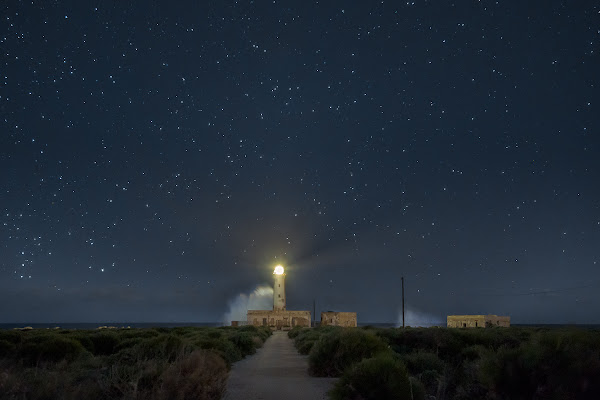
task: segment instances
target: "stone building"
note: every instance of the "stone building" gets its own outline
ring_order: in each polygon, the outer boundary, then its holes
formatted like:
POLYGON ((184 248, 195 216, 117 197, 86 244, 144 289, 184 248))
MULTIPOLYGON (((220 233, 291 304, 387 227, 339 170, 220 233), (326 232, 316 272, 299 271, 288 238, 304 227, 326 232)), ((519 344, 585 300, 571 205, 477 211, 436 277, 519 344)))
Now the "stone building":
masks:
POLYGON ((287 330, 297 326, 306 327, 310 327, 311 315, 309 311, 300 311, 252 310, 248 310, 247 314, 248 324, 256 326, 268 326, 273 329, 282 330, 287 330))
POLYGON ((498 326, 501 327, 510 327, 510 316, 484 315, 449 315, 447 318, 447 327, 452 328, 465 328, 488 327, 498 326))
POLYGON ((353 327, 357 327, 357 312, 337 312, 330 311, 326 312, 321 312, 321 326, 334 326, 353 327))
POLYGON ((273 306, 273 310, 247 310, 247 321, 248 325, 261 326, 268 326, 272 329, 283 330, 287 330, 296 326, 311 327, 311 315, 310 311, 290 311, 286 309, 285 282, 285 276, 283 266, 277 266, 274 271, 274 275, 273 306))

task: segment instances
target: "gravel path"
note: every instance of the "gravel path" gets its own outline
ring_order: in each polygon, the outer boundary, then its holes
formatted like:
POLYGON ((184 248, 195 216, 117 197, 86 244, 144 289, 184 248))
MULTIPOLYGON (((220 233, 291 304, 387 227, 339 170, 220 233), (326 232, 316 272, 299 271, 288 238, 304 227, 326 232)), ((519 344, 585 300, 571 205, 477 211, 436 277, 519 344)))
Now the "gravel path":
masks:
POLYGON ((308 375, 308 357, 299 354, 295 348, 291 339, 287 337, 287 332, 276 331, 255 354, 234 364, 230 372, 227 384, 227 392, 224 399, 231 400, 268 400, 272 399, 299 400, 319 400, 328 398, 326 394, 333 385, 335 378, 316 378, 308 375))

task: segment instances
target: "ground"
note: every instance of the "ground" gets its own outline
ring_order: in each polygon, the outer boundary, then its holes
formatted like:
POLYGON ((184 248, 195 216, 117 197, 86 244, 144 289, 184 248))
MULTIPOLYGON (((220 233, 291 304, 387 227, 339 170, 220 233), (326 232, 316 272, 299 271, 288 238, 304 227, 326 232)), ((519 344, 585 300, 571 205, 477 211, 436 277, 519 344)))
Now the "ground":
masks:
POLYGON ((335 378, 320 378, 308 376, 308 362, 307 357, 299 354, 285 332, 275 332, 265 343, 263 347, 254 355, 234 364, 229 377, 225 399, 230 400, 244 399, 253 400, 287 399, 285 400, 327 399, 327 391, 331 389, 335 381, 335 378))

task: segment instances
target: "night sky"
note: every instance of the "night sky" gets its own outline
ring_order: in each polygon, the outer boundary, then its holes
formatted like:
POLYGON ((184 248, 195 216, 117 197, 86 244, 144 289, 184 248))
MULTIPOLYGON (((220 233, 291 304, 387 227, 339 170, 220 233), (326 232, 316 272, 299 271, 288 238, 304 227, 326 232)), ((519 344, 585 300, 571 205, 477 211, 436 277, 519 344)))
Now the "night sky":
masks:
POLYGON ((411 313, 445 321, 446 314, 490 313, 511 316, 514 323, 600 323, 600 4, 593 1, 417 1, 413 2, 149 1, 8 1, 2 3, 0 22, 0 322, 86 322, 109 321, 218 322, 233 300, 263 284, 271 284, 274 265, 285 265, 288 309, 333 310, 358 312, 359 322, 397 322, 401 302, 400 277, 405 276, 406 304, 411 313))

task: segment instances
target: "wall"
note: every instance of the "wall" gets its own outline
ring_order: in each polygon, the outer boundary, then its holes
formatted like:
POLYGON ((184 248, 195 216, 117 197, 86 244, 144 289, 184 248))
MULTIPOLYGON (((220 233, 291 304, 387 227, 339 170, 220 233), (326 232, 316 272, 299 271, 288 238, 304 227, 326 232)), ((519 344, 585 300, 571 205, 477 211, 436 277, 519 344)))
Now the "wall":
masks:
POLYGON ((356 327, 357 325, 357 313, 353 312, 321 312, 321 326, 333 326, 356 327))
POLYGON ((495 326, 506 327, 510 327, 510 317, 508 316, 503 316, 489 315, 487 316, 486 317, 486 323, 490 322, 490 325, 495 326))
POLYGON ((447 327, 460 328, 465 327, 469 328, 474 327, 485 327, 485 315, 457 315, 455 316, 447 316, 447 327))
POLYGON ((471 328, 493 326, 510 327, 510 317, 506 316, 486 315, 452 315, 447 317, 447 327, 452 328, 471 328))
POLYGON ((301 326, 310 327, 311 317, 310 311, 281 311, 259 310, 248 310, 247 319, 249 325, 261 326, 263 325, 268 326, 273 329, 288 330, 296 326, 301 326))

